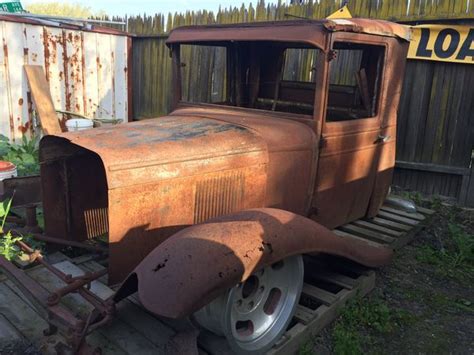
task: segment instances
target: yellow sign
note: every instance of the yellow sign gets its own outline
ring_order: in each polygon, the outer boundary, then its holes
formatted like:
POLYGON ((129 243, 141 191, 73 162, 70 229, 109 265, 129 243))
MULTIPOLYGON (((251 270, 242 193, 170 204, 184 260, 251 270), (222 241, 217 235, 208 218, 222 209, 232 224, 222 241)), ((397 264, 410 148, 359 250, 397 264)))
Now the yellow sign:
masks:
POLYGON ((474 64, 474 27, 464 26, 436 25, 421 25, 412 27, 413 37, 409 47, 408 58, 413 59, 463 63, 474 64))
POLYGON ((352 18, 352 16, 347 6, 347 4, 340 9, 328 16, 327 19, 337 19, 352 18))

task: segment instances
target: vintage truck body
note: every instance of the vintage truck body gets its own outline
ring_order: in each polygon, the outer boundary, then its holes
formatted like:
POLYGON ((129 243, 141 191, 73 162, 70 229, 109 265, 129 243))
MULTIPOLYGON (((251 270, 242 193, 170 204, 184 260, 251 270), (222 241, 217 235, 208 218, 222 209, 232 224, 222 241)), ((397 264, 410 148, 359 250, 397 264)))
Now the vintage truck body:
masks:
MULTIPOLYGON (((103 235, 109 235, 109 279, 112 284, 123 283, 116 296, 118 300, 138 290, 140 299, 146 308, 161 316, 180 318, 195 312, 237 284, 243 285, 256 271, 295 255, 320 252, 342 256, 370 266, 381 266, 391 258, 390 250, 334 235, 330 229, 362 217, 374 217, 386 197, 394 169, 397 111, 410 32, 404 26, 382 21, 353 19, 186 27, 173 30, 167 42, 173 61, 173 110, 168 116, 110 127, 43 137, 40 147, 41 173, 46 235, 82 242, 103 235), (218 73, 202 70, 210 88, 208 93, 189 89, 193 85, 188 47, 198 48, 211 47, 214 60, 225 54, 224 78, 217 84, 218 73), (288 67, 290 59, 313 50, 305 79, 295 80, 296 70, 288 67), (350 64, 355 68, 347 80, 334 80, 339 70, 350 64), (336 65, 340 52, 343 62, 336 65)), ((257 352, 268 348, 270 342, 240 349, 257 352)))

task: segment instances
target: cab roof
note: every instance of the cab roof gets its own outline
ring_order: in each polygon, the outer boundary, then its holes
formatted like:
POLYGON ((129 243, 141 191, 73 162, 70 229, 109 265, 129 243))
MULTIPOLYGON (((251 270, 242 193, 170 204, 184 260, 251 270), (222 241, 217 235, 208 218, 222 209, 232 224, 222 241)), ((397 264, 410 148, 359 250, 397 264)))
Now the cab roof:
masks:
POLYGON ((399 38, 408 41, 411 39, 411 31, 409 26, 402 25, 387 21, 379 20, 356 18, 352 19, 297 20, 285 21, 261 22, 233 24, 220 24, 189 26, 185 26, 174 29, 171 33, 167 41, 168 45, 175 43, 218 42, 239 41, 269 41, 292 42, 305 42, 316 46, 323 49, 325 41, 324 36, 325 32, 334 32, 338 31, 360 33, 382 36, 399 38))

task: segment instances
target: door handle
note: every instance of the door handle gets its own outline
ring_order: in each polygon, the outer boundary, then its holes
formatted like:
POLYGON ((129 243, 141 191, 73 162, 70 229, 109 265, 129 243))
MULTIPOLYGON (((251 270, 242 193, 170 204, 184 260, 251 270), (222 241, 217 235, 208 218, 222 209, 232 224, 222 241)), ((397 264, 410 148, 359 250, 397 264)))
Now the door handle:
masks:
POLYGON ((387 135, 383 135, 379 134, 376 140, 376 143, 385 143, 390 140, 391 136, 387 135))

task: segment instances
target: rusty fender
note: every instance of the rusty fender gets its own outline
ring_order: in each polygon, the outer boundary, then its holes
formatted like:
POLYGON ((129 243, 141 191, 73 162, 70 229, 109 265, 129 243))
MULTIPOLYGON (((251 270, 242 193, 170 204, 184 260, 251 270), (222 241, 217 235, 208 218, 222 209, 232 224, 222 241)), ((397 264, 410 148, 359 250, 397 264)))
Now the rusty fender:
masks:
POLYGON ((146 309, 160 316, 171 318, 180 318, 193 313, 233 286, 246 279, 257 269, 293 255, 318 252, 341 256, 371 267, 381 266, 389 262, 392 255, 392 249, 367 244, 362 241, 336 235, 326 228, 310 219, 282 210, 266 208, 248 210, 214 219, 208 222, 189 227, 173 235, 150 253, 129 276, 119 289, 115 297, 116 302, 138 290, 139 299, 146 309))

